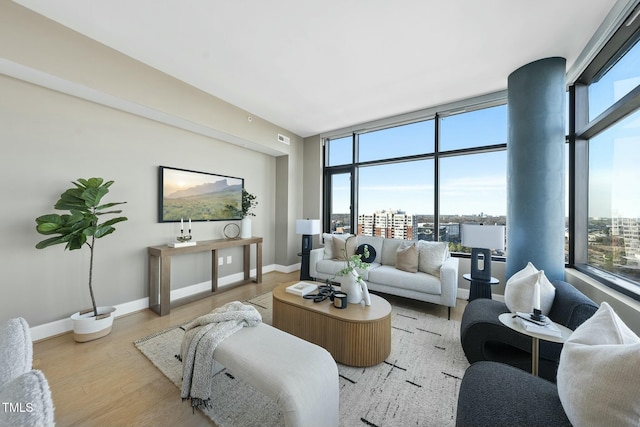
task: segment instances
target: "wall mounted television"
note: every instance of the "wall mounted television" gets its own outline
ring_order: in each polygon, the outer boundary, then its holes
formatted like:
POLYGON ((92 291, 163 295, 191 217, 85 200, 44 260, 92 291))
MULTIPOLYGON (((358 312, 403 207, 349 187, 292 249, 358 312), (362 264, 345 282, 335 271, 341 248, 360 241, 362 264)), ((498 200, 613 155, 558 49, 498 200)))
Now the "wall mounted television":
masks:
POLYGON ((237 220, 241 219, 242 199, 242 194, 244 186, 244 179, 211 173, 194 171, 163 166, 159 166, 159 202, 158 206, 159 222, 176 222, 182 219, 196 221, 212 221, 237 220))

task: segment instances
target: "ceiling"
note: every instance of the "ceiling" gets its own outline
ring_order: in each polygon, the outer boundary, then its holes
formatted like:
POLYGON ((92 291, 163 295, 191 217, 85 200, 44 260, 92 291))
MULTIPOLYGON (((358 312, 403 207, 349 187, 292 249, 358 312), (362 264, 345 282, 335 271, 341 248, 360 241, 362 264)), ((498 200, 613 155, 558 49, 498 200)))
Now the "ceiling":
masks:
POLYGON ((612 0, 485 0, 481 1, 403 0, 398 1, 370 0, 244 0, 240 1, 218 0, 112 0, 90 1, 66 0, 13 0, 18 3, 159 70, 304 137, 506 89, 508 75, 517 68, 535 60, 552 56, 565 56, 569 70, 616 2, 612 0))

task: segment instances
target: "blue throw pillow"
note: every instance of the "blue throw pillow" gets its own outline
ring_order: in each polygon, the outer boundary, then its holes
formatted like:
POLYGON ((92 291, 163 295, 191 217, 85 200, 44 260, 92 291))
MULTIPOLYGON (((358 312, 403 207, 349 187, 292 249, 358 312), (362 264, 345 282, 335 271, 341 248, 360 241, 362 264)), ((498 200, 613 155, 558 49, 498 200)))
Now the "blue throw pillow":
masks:
POLYGON ((374 261, 376 257, 376 252, 372 245, 368 244, 362 244, 357 247, 357 248, 355 252, 356 255, 360 255, 363 262, 370 263, 374 262, 374 261), (365 258, 365 246, 369 247, 368 248, 369 256, 365 258))

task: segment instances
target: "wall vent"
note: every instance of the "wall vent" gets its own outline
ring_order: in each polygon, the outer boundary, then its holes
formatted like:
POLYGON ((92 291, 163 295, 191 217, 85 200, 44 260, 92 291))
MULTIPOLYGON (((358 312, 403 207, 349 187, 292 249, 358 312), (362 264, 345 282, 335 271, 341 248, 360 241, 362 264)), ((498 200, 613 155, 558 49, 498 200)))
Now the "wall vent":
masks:
POLYGON ((278 134, 278 141, 285 144, 290 145, 290 138, 281 134, 278 134))

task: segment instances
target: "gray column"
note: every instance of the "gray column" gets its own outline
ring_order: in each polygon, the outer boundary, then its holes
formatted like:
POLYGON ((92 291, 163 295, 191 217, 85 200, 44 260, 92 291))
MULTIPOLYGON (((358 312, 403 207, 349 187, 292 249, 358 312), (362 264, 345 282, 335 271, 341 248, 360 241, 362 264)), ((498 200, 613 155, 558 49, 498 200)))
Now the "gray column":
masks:
POLYGON ((513 72, 508 79, 508 132, 507 155, 507 254, 506 275, 507 279, 530 261, 550 279, 564 279, 565 191, 565 87, 566 59, 554 57, 540 60, 524 66, 513 72))

